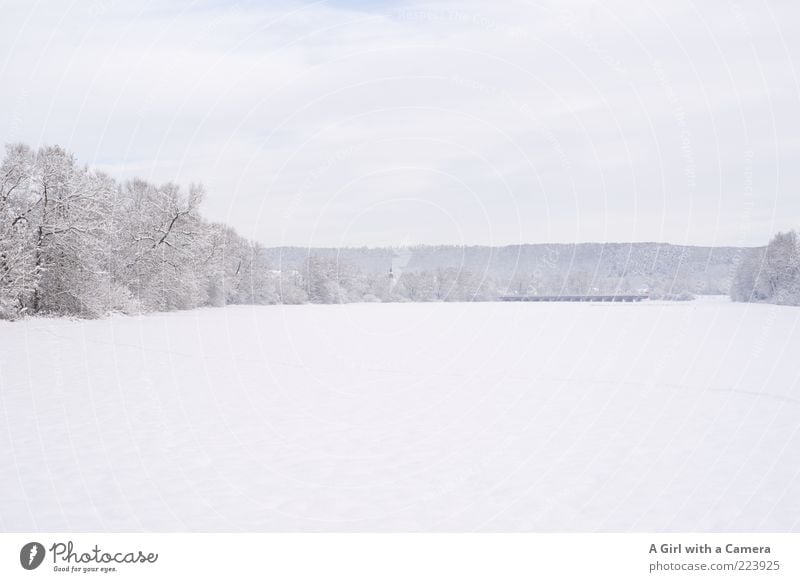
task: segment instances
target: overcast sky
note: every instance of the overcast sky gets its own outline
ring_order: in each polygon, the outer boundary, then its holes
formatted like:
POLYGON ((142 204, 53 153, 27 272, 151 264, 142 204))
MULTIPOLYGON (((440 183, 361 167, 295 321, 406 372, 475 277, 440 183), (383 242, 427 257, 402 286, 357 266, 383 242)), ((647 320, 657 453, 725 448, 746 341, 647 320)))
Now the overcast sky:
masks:
POLYGON ((763 245, 776 230, 800 227, 800 3, 793 1, 470 1, 439 2, 346 0, 317 2, 25 1, 2 2, 0 25, 0 136, 4 142, 64 145, 81 161, 120 178, 139 176, 157 181, 202 182, 208 187, 205 213, 268 245, 512 244, 529 242, 642 241, 721 245, 763 245))

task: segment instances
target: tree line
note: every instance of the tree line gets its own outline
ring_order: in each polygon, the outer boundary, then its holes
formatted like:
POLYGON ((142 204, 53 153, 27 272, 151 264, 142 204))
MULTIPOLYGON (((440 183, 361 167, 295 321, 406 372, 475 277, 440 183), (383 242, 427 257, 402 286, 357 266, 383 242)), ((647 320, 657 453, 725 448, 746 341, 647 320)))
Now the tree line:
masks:
POLYGON ((78 164, 73 155, 56 145, 34 149, 22 144, 8 144, 0 170, 0 318, 13 319, 26 315, 44 314, 95 317, 114 312, 135 313, 238 304, 427 300, 470 300, 488 298, 497 293, 488 281, 460 269, 438 269, 434 272, 408 273, 396 278, 390 273, 365 273, 347 263, 311 254, 298 266, 269 265, 259 244, 246 239, 228 226, 206 220, 199 211, 205 190, 195 183, 186 188, 170 183, 158 185, 139 179, 119 182, 108 175, 78 164))
POLYGON ((800 236, 795 230, 775 235, 766 247, 745 250, 738 263, 729 294, 734 301, 751 302, 762 302, 787 305, 800 305, 800 236))
MULTIPOLYGON (((284 262, 228 226, 205 219, 200 210, 205 190, 199 185, 154 184, 139 178, 120 182, 106 174, 77 163, 73 155, 56 145, 34 149, 22 144, 8 145, 0 169, 0 318, 9 319, 38 314, 96 317, 115 312, 136 313, 239 304, 343 303, 361 301, 460 301, 491 300, 508 293, 558 293, 631 292, 643 284, 666 298, 684 298, 687 282, 680 283, 669 269, 663 276, 633 277, 622 267, 602 274, 579 268, 541 268, 500 276, 488 276, 486 267, 478 270, 447 266, 421 269, 375 272, 329 254, 310 252, 300 261, 284 262)), ((766 248, 746 250, 737 265, 729 292, 734 300, 800 304, 800 240, 796 232, 777 234, 766 248)))

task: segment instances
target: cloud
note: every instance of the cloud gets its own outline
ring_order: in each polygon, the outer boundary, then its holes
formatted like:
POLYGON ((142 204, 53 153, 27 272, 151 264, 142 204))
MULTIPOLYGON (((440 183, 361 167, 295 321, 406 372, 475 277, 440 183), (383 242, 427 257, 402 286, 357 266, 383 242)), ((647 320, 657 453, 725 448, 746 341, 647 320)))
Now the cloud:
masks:
POLYGON ((774 230, 796 227, 791 218, 800 216, 799 171, 790 161, 798 152, 798 84, 794 63, 800 42, 784 28, 800 16, 794 3, 772 3, 759 8, 727 2, 650 4, 627 0, 607 3, 409 2, 224 3, 168 2, 148 7, 126 3, 11 3, 0 26, 1 61, 0 130, 6 141, 58 143, 72 149, 80 159, 122 178, 137 175, 157 180, 202 181, 208 185, 207 213, 268 244, 369 245, 453 242, 507 244, 538 241, 651 240, 705 244, 762 244, 774 230))

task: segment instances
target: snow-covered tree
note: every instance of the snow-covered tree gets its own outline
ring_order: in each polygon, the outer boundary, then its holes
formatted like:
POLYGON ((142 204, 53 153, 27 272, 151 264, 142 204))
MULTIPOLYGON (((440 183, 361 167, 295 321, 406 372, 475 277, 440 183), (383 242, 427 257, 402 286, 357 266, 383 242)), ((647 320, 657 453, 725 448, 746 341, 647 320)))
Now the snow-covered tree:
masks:
POLYGON ((6 146, 6 155, 0 169, 0 318, 13 318, 25 312, 27 299, 34 291, 33 264, 33 250, 29 220, 26 216, 30 204, 27 193, 34 159, 33 154, 28 147, 20 144, 6 146))

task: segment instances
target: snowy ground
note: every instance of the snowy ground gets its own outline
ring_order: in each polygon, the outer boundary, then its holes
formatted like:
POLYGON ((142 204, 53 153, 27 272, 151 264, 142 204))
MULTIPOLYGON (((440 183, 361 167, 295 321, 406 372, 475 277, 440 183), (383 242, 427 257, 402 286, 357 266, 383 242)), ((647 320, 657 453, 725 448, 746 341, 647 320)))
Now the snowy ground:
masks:
POLYGON ((593 531, 597 530, 800 531, 800 308, 734 304, 706 299, 689 303, 591 304, 376 304, 209 309, 137 318, 117 317, 100 321, 36 320, 0 324, 0 530, 182 530, 402 530, 593 531))

